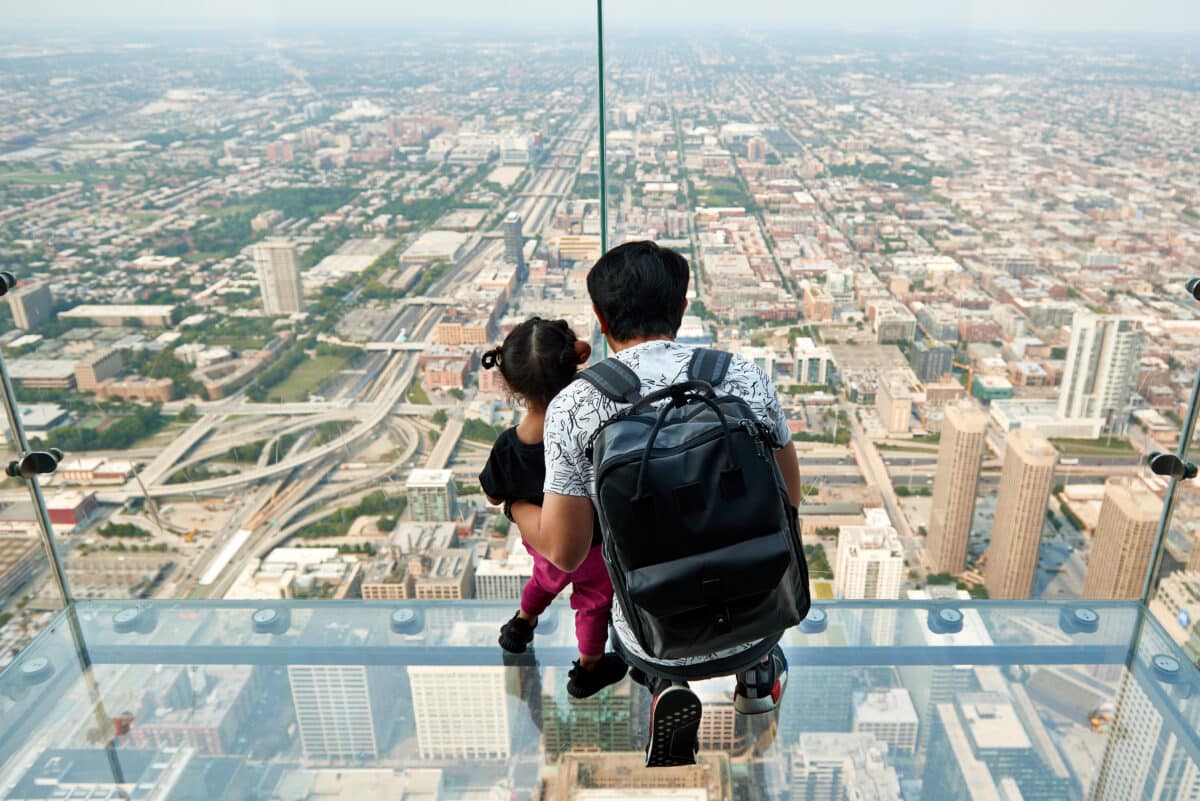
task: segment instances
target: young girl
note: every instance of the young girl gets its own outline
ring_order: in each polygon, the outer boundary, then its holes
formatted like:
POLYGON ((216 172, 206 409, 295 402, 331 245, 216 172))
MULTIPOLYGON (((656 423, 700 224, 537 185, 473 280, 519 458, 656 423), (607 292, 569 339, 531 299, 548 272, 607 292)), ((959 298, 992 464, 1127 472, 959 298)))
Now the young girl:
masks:
MULTIPOLYGON (((550 321, 535 316, 515 327, 500 346, 484 353, 481 362, 484 369, 498 368, 510 392, 524 403, 526 413, 518 425, 503 432, 496 441, 479 480, 490 502, 502 504, 511 521, 510 505, 519 499, 542 505, 545 474, 543 427, 546 410, 554 396, 574 379, 578 366, 588 361, 591 346, 579 340, 564 320, 550 321)), ((599 527, 597 523, 591 552, 576 571, 566 574, 525 544, 534 561, 533 575, 523 589, 519 611, 500 629, 499 644, 510 653, 523 653, 532 640, 539 616, 569 583, 573 588, 570 604, 576 612, 576 633, 580 656, 569 673, 568 692, 575 698, 585 698, 624 678, 626 666, 615 653, 604 653, 613 591, 599 545, 599 527)))

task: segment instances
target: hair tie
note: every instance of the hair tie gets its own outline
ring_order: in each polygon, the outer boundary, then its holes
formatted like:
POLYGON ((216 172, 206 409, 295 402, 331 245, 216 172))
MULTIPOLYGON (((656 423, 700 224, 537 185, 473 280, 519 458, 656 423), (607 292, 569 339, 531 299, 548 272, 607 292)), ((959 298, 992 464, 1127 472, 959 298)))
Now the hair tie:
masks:
POLYGON ((481 366, 485 369, 492 369, 499 366, 502 352, 501 348, 497 347, 482 354, 481 359, 481 366))

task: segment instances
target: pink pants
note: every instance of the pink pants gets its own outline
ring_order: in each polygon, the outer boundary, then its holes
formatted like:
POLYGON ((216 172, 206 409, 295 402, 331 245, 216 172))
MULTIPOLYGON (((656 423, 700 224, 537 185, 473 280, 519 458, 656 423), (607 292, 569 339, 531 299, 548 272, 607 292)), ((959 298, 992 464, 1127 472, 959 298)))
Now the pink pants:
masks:
POLYGON ((568 573, 559 569, 526 543, 525 547, 532 557, 534 562, 532 578, 525 585, 521 599, 521 609, 529 616, 539 616, 568 584, 574 585, 570 605, 575 611, 576 635, 580 653, 586 656, 600 657, 604 652, 613 594, 613 588, 599 546, 593 547, 584 561, 575 571, 568 573))

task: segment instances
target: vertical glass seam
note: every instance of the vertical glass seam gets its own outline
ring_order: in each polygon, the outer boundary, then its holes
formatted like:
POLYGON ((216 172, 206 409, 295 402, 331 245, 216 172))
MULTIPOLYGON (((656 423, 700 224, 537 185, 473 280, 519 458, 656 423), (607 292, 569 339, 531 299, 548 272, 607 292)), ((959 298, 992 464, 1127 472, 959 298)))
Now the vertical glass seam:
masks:
MULTIPOLYGON (((28 484, 48 564, 64 606, 69 606, 73 601, 64 571, 55 547, 52 526, 37 475, 26 478, 28 484)), ((17 401, 5 359, 0 353, 0 391, 3 395, 3 404, 13 438, 18 451, 18 458, 23 458, 29 451, 28 441, 20 417, 17 401)))
MULTIPOLYGON (((1167 530, 1171 523, 1180 480, 1172 475, 1164 500, 1149 563, 1143 585, 1142 602, 1147 609, 1161 568, 1167 530)), ((1200 404, 1200 371, 1198 369, 1184 421, 1180 431, 1180 440, 1177 451, 1178 459, 1186 463, 1197 420, 1198 408, 1200 404)))

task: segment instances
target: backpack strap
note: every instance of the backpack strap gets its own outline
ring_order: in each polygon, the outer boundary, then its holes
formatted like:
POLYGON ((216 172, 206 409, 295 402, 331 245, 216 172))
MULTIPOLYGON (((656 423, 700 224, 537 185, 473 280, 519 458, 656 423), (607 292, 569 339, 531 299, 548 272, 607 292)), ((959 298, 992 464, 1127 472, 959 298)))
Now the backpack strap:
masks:
POLYGON ((714 349, 696 348, 693 353, 688 370, 688 379, 704 381, 714 387, 718 385, 724 380, 731 362, 731 353, 714 349))
POLYGON ((578 373, 575 378, 583 380, 594 386, 602 395, 615 402, 633 404, 641 399, 641 380, 633 370, 622 362, 610 357, 578 373))

